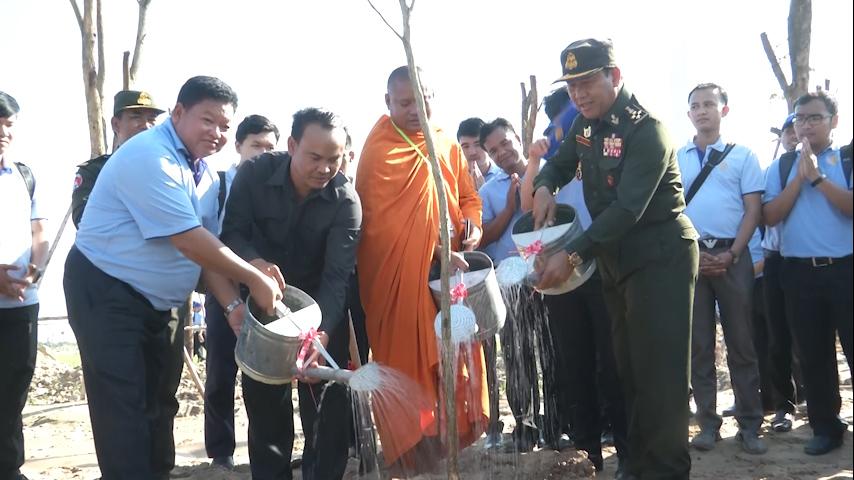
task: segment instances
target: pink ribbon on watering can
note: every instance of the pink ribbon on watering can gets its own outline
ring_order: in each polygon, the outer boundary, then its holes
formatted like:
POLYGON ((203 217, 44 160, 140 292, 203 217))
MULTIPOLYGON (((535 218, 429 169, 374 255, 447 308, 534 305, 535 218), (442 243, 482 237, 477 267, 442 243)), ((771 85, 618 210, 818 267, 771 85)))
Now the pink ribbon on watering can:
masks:
POLYGON ((463 283, 460 283, 451 289, 451 303, 456 303, 467 298, 468 294, 467 289, 463 283))
POLYGON ((297 358, 296 365, 298 369, 302 369, 306 355, 314 340, 318 336, 318 332, 315 328, 311 328, 308 330, 300 333, 299 338, 302 342, 297 358))
POLYGON ((537 240, 529 245, 523 248, 521 252, 522 257, 527 260, 530 256, 538 254, 542 252, 543 248, 543 244, 541 240, 537 240))

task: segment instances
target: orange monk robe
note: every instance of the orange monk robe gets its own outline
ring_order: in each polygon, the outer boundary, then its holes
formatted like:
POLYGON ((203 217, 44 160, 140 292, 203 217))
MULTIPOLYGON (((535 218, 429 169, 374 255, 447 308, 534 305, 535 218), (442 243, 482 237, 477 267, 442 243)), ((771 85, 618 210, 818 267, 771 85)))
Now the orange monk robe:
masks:
MULTIPOLYGON (((395 129, 389 117, 384 115, 375 125, 365 142, 358 166, 356 187, 362 202, 363 216, 358 257, 359 280, 368 336, 374 360, 398 370, 422 385, 429 406, 421 411, 421 430, 393 422, 378 422, 386 461, 392 463, 422 439, 438 435, 438 417, 433 409, 439 400, 438 368, 440 356, 434 326, 437 309, 428 287, 429 269, 440 230, 438 197, 430 166, 395 129)), ((456 233, 453 248, 459 251, 464 218, 469 218, 480 227, 482 204, 472 184, 460 146, 437 129, 433 139, 441 165, 449 212, 456 233)), ((462 365, 457 380, 457 413, 460 448, 479 438, 488 419, 488 397, 482 350, 475 343, 472 373, 462 365)), ((420 132, 405 132, 426 157, 427 151, 424 135, 420 132)))

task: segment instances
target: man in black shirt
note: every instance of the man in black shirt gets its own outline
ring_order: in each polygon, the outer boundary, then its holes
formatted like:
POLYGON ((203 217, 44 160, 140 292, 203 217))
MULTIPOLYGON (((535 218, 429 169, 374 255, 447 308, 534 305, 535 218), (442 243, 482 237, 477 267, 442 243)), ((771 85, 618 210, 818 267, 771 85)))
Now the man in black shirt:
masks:
MULTIPOLYGON (((361 220, 361 206, 353 185, 338 170, 345 154, 346 131, 340 119, 331 112, 310 108, 295 113, 287 152, 269 152, 246 162, 239 169, 232 186, 222 229, 222 240, 239 255, 263 271, 281 271, 286 283, 301 289, 317 301, 323 316, 317 335, 339 365, 347 365, 349 329, 344 317, 348 280, 353 270, 361 220)), ((248 438, 252 476, 256 479, 291 478, 290 463, 293 440, 293 410, 290 385, 266 385, 244 375, 242 379, 244 398, 250 423, 248 438)), ((304 479, 341 479, 346 466, 349 442, 344 432, 350 420, 348 400, 344 386, 331 384, 322 392, 322 386, 299 383, 300 412, 305 438, 302 469, 304 479)), ((239 331, 244 305, 230 310, 228 320, 234 331, 239 331)), ((232 296, 237 299, 236 288, 232 296)))

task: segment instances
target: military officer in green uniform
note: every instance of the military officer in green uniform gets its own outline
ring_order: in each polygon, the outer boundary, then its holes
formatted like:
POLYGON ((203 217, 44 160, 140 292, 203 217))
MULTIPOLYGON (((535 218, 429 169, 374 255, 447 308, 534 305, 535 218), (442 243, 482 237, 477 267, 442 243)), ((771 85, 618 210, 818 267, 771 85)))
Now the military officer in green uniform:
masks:
MULTIPOLYGON (((124 90, 117 93, 114 98, 114 114, 111 120, 111 124, 114 134, 113 151, 117 150, 121 144, 135 135, 154 126, 156 118, 165 111, 157 107, 148 92, 124 90)), ((87 161, 79 165, 75 178, 72 196, 72 218, 74 225, 78 227, 87 201, 100 171, 110 156, 110 154, 105 154, 87 161)))
MULTIPOLYGON (((534 181, 534 212, 536 228, 553 223, 555 207, 554 191, 572 179, 579 164, 582 171, 584 198, 594 220, 587 230, 569 244, 566 251, 536 260, 542 289, 561 283, 586 259, 595 258, 601 275, 606 302, 613 321, 614 350, 628 410, 629 459, 618 474, 618 478, 663 479, 689 479, 690 463, 688 444, 689 347, 691 339, 692 301, 698 270, 697 233, 684 213, 685 203, 676 154, 661 123, 647 112, 621 83, 621 73, 615 62, 611 40, 586 39, 571 43, 561 54, 564 80, 579 113, 555 157, 544 167, 534 181)), ((531 155, 541 154, 548 143, 543 140, 532 145, 531 155)))

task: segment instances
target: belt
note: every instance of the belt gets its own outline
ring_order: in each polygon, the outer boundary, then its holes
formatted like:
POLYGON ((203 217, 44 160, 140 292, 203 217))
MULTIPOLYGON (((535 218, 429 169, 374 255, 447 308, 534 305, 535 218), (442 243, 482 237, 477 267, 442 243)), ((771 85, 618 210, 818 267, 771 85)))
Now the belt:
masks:
POLYGON ((809 265, 813 267, 824 267, 836 264, 841 264, 850 263, 852 260, 852 255, 848 255, 843 257, 809 257, 805 258, 799 257, 785 257, 785 260, 796 263, 809 265))
POLYGON ((779 251, 777 250, 763 249, 764 257, 765 258, 777 258, 781 256, 779 251))
POLYGON ((698 242, 700 249, 728 248, 732 246, 735 240, 733 239, 724 239, 709 238, 705 239, 700 239, 698 242))

